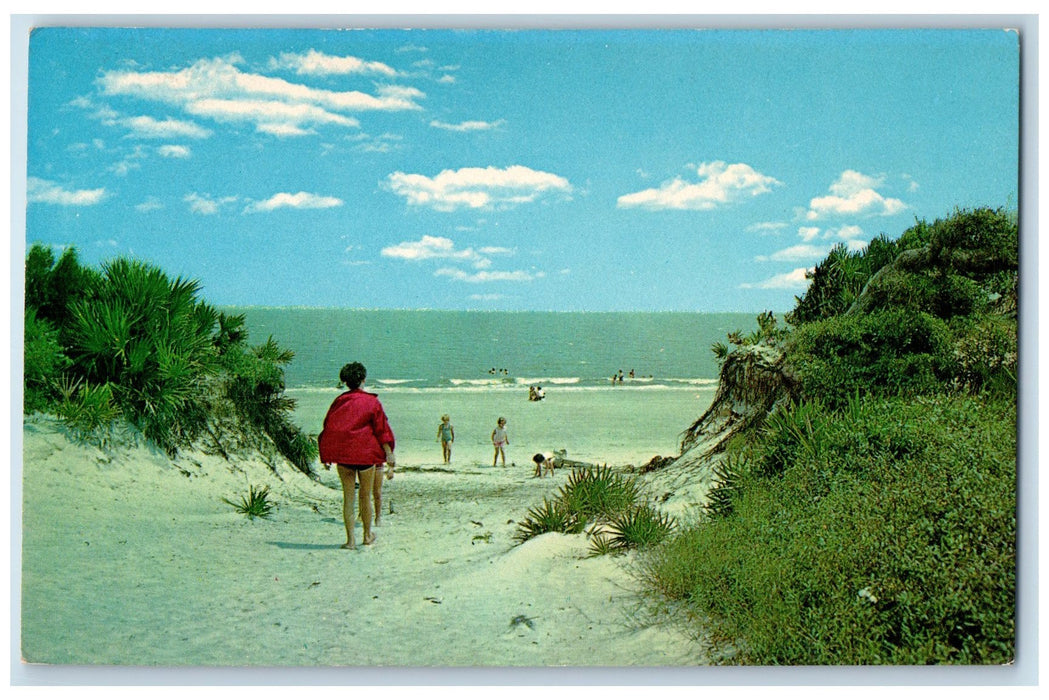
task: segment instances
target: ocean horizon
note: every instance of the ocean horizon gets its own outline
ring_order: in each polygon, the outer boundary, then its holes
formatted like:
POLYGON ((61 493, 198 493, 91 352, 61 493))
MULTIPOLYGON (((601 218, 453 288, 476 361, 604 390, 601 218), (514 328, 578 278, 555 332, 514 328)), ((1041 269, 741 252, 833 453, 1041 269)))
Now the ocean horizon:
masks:
POLYGON ((757 313, 656 311, 634 312, 598 311, 458 311, 431 309, 369 309, 249 306, 225 306, 222 312, 245 315, 250 344, 259 344, 270 338, 296 355, 285 369, 287 387, 298 390, 327 389, 337 386, 339 369, 347 362, 360 361, 368 368, 368 384, 386 393, 441 389, 461 391, 519 391, 533 385, 554 386, 559 391, 613 389, 612 377, 623 373, 623 385, 639 389, 693 389, 716 385, 719 369, 710 347, 734 331, 751 332, 756 326, 757 313))

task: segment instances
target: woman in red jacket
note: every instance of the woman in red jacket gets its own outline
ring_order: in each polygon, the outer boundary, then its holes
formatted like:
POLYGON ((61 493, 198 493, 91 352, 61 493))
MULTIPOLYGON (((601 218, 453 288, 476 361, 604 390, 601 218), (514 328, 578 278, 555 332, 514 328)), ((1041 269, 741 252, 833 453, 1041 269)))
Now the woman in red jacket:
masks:
POLYGON ((373 514, 372 497, 375 479, 383 476, 376 474, 376 466, 387 465, 386 477, 393 478, 395 439, 382 406, 376 395, 360 390, 366 376, 366 368, 357 361, 343 366, 339 377, 349 390, 337 397, 329 409, 318 441, 321 460, 327 468, 336 463, 343 490, 343 516, 348 540, 342 548, 355 549, 353 501, 355 481, 360 480, 359 500, 363 530, 363 544, 370 545, 376 540, 372 530, 373 514))

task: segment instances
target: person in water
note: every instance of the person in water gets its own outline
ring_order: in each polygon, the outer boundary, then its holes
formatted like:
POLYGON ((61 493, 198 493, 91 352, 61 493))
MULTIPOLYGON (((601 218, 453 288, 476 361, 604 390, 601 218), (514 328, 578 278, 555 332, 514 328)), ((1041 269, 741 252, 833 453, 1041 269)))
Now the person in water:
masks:
POLYGON ((347 538, 343 549, 355 549, 354 524, 354 487, 359 482, 359 504, 363 529, 363 544, 370 545, 376 540, 372 530, 375 490, 377 466, 387 465, 387 478, 392 478, 396 463, 394 451, 395 438, 381 403, 376 395, 362 390, 366 374, 365 367, 359 361, 344 365, 339 375, 348 390, 336 398, 328 410, 318 442, 320 458, 326 469, 336 463, 343 491, 343 517, 347 538))
POLYGON ((505 452, 504 448, 509 445, 508 437, 505 429, 506 423, 506 418, 500 417, 497 421, 497 425, 492 434, 491 438, 494 446, 493 466, 494 468, 501 455, 504 468, 505 466, 505 452))
POLYGON ((454 440, 454 428, 450 422, 450 417, 447 413, 441 416, 441 422, 438 427, 437 432, 437 439, 441 442, 443 459, 445 464, 449 464, 451 460, 451 451, 454 440))

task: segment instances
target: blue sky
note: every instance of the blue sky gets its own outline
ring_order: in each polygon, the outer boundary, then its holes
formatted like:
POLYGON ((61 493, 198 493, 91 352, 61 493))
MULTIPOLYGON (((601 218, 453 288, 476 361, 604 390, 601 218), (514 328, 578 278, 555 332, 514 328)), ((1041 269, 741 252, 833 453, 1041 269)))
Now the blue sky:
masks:
POLYGON ((77 248, 86 264, 128 254, 203 283, 203 296, 214 304, 520 310, 787 311, 805 288, 804 274, 839 241, 856 250, 881 233, 896 237, 917 219, 933 220, 961 207, 1018 205, 1019 53, 1017 34, 998 30, 666 30, 662 31, 312 30, 49 28, 30 38, 26 241, 77 248))

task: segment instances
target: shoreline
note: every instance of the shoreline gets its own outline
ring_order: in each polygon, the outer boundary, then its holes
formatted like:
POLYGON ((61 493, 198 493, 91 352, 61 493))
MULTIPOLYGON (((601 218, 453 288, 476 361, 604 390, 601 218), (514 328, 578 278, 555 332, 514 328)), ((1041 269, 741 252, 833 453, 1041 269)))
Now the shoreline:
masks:
MULTIPOLYGON (((632 391, 630 387, 594 391, 551 388, 543 402, 531 402, 521 392, 453 390, 391 391, 366 385, 365 390, 377 393, 387 413, 397 441, 397 461, 404 465, 440 465, 443 461, 435 433, 442 414, 450 414, 456 433, 451 464, 463 467, 491 467, 494 450, 490 438, 498 417, 506 417, 510 444, 506 452, 507 464, 530 465, 534 453, 565 449, 570 460, 621 466, 645 464, 655 456, 678 455, 683 431, 710 406, 717 386, 632 391)), ((287 390, 287 396, 297 401, 293 419, 306 433, 319 433, 328 407, 341 390, 287 390)))

